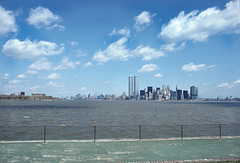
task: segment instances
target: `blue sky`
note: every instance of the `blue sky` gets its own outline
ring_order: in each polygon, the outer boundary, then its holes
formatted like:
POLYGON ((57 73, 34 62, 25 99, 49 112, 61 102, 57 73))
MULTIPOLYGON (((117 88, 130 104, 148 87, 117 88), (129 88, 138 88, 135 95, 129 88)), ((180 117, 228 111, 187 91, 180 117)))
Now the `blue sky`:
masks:
POLYGON ((128 90, 128 75, 139 75, 140 89, 144 89, 148 86, 158 87, 162 85, 169 85, 172 90, 178 85, 180 89, 188 90, 191 85, 199 86, 199 97, 229 96, 240 97, 240 51, 240 1, 217 0, 213 1, 205 0, 201 1, 193 0, 166 1, 150 0, 123 0, 119 1, 111 0, 73 0, 69 1, 45 0, 40 1, 34 0, 16 0, 6 1, 2 0, 0 4, 0 94, 18 93, 24 91, 28 94, 42 92, 54 96, 74 96, 78 93, 83 94, 113 94, 120 95, 128 90))

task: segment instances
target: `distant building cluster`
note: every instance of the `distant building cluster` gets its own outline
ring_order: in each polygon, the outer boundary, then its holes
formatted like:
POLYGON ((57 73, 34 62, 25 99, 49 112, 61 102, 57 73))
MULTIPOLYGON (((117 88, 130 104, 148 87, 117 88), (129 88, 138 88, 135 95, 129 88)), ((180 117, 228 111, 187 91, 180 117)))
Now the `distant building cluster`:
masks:
POLYGON ((139 76, 129 76, 128 85, 128 90, 129 96, 124 98, 126 99, 133 100, 131 99, 140 100, 198 100, 198 87, 194 86, 191 86, 190 89, 190 93, 189 95, 188 90, 182 90, 178 88, 178 86, 177 85, 175 90, 170 90, 169 85, 163 85, 162 88, 158 87, 157 86, 155 90, 152 86, 148 86, 147 89, 142 90, 141 89, 139 93, 139 76))
POLYGON ((80 100, 80 99, 84 100, 88 99, 103 100, 115 100, 117 99, 116 95, 112 94, 113 95, 109 94, 104 94, 96 95, 96 94, 92 96, 90 95, 92 94, 85 95, 87 94, 82 95, 79 93, 75 96, 77 97, 68 97, 63 99, 70 100, 80 100))
POLYGON ((77 94, 76 97, 69 97, 63 98, 61 99, 68 100, 80 100, 78 99, 85 100, 188 100, 197 101, 195 100, 202 101, 239 101, 240 99, 238 98, 232 98, 232 97, 224 99, 219 97, 215 98, 207 99, 209 98, 199 98, 198 91, 198 87, 196 86, 192 86, 188 89, 190 90, 185 90, 179 89, 178 84, 174 90, 170 89, 169 85, 163 85, 160 87, 153 88, 152 86, 148 86, 148 87, 142 90, 139 90, 139 76, 135 75, 134 76, 130 75, 128 78, 128 93, 127 95, 125 91, 121 96, 117 97, 116 95, 103 94, 97 95, 95 92, 95 95, 91 96, 91 94, 85 95, 77 94))
POLYGON ((32 93, 31 96, 27 96, 26 97, 25 92, 21 92, 20 94, 16 95, 17 94, 4 95, 0 95, 0 99, 13 100, 53 100, 53 97, 51 96, 46 96, 46 94, 40 93, 32 93))
POLYGON ((141 90, 140 91, 140 100, 198 100, 198 87, 194 86, 190 87, 190 93, 189 95, 188 90, 182 90, 177 87, 179 86, 176 86, 176 90, 170 90, 170 87, 167 85, 163 85, 162 88, 158 87, 157 86, 155 90, 152 86, 148 86, 147 89, 141 90))

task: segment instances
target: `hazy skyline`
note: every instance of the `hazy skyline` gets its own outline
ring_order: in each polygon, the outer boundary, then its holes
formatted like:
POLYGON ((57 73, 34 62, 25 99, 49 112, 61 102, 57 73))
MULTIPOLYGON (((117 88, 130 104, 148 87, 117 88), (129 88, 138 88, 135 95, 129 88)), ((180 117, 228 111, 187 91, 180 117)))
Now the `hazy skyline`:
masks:
POLYGON ((174 90, 177 84, 181 90, 189 90, 190 86, 199 86, 199 97, 206 97, 227 96, 240 97, 240 10, 240 4, 238 0, 195 1, 189 0, 169 1, 147 0, 116 1, 110 0, 83 0, 61 1, 13 0, 11 1, 0 1, 0 94, 11 93, 17 93, 23 91, 27 94, 41 92, 54 96, 74 96, 79 93, 84 94, 98 94, 103 93, 120 95, 124 92, 128 93, 128 75, 139 75, 139 90, 144 89, 148 86, 159 87, 163 85, 168 85, 174 90))

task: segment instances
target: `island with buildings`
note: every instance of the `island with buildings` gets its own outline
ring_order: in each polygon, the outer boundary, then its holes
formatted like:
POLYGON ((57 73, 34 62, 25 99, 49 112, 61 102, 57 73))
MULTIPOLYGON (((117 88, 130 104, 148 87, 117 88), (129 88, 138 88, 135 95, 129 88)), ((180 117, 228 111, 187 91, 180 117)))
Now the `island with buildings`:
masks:
POLYGON ((146 88, 141 90, 139 90, 139 76, 137 76, 137 75, 133 76, 132 75, 128 77, 128 95, 124 91, 121 96, 117 96, 114 94, 104 94, 96 95, 96 94, 92 96, 90 93, 87 96, 86 94, 82 95, 79 92, 76 96, 64 97, 56 97, 48 96, 44 93, 33 93, 32 92, 30 96, 25 95, 25 92, 22 92, 17 95, 15 93, 9 94, 4 94, 0 95, 0 100, 46 100, 44 101, 53 100, 141 100, 150 101, 154 100, 163 101, 180 101, 178 100, 185 101, 240 101, 240 98, 235 98, 229 97, 223 98, 219 97, 211 98, 200 98, 198 94, 198 87, 196 86, 191 86, 190 85, 189 90, 185 90, 179 89, 179 88, 178 84, 175 89, 171 90, 169 85, 163 85, 160 87, 147 86, 147 90, 146 88))
POLYGON ((42 93, 33 93, 29 96, 25 95, 25 92, 21 92, 21 93, 17 95, 13 93, 14 94, 6 95, 0 95, 0 100, 4 100, 2 99, 7 100, 53 100, 56 99, 51 96, 46 96, 46 94, 42 93))
POLYGON ((155 90, 153 86, 148 86, 146 90, 146 88, 141 90, 139 90, 139 76, 135 75, 135 76, 130 75, 128 78, 128 94, 124 91, 121 96, 117 97, 116 95, 112 94, 104 94, 96 95, 96 94, 92 96, 90 93, 86 95, 86 94, 82 95, 79 93, 75 96, 67 97, 63 99, 68 100, 87 100, 85 99, 92 100, 143 100, 150 101, 154 100, 163 101, 180 101, 178 100, 185 101, 240 101, 240 98, 232 98, 232 96, 224 98, 223 97, 205 98, 200 98, 198 94, 199 88, 196 86, 191 86, 190 85, 189 90, 185 90, 179 89, 178 85, 177 85, 175 90, 171 90, 169 85, 163 85, 160 87, 156 87, 156 89, 155 90))

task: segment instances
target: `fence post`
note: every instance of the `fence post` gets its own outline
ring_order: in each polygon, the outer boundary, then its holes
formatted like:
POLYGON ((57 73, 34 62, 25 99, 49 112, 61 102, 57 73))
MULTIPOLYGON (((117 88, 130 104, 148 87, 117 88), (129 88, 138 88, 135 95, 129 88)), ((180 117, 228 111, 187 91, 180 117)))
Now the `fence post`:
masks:
POLYGON ((183 140, 183 125, 181 125, 181 140, 183 140))
POLYGON ((45 144, 46 136, 46 125, 44 125, 44 142, 45 144))
POLYGON ((219 124, 219 136, 221 140, 221 136, 222 134, 221 131, 222 133, 221 128, 221 124, 219 124))
POLYGON ((94 126, 94 144, 96 140, 96 126, 94 126))
POLYGON ((139 125, 139 139, 141 142, 141 125, 139 125))

